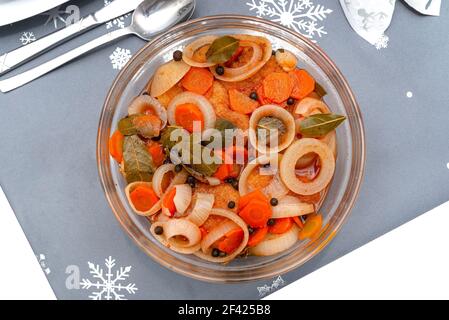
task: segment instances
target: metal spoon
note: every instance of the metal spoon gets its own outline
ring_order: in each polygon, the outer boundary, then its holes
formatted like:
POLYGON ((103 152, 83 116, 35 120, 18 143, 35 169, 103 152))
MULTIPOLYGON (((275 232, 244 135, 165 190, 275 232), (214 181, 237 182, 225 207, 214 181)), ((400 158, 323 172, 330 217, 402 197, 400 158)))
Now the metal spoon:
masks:
POLYGON ((188 20, 193 14, 195 7, 195 0, 144 0, 137 8, 134 12, 132 18, 132 23, 126 28, 117 30, 102 36, 83 45, 49 61, 28 71, 4 80, 0 81, 0 91, 4 93, 13 90, 26 84, 57 68, 74 59, 98 47, 127 35, 136 35, 142 39, 148 41, 155 36, 165 31, 171 27, 181 22, 188 20))

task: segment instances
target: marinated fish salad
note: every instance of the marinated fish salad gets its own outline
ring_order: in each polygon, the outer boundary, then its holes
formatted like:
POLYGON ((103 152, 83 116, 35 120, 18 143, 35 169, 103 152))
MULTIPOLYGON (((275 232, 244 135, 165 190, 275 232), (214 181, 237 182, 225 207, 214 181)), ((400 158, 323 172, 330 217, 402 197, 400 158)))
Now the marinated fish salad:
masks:
POLYGON ((269 39, 259 36, 235 34, 224 36, 205 36, 190 43, 182 51, 178 50, 173 53, 173 59, 158 68, 141 94, 128 105, 128 114, 117 123, 117 129, 110 138, 109 149, 127 183, 125 191, 129 205, 136 214, 148 217, 150 232, 161 244, 178 253, 195 255, 210 262, 223 263, 249 255, 268 256, 280 253, 290 248, 298 242, 318 237, 323 229, 323 215, 318 211, 335 172, 337 152, 336 128, 345 121, 345 117, 333 113, 323 100, 326 93, 291 51, 283 49, 273 50, 269 39))

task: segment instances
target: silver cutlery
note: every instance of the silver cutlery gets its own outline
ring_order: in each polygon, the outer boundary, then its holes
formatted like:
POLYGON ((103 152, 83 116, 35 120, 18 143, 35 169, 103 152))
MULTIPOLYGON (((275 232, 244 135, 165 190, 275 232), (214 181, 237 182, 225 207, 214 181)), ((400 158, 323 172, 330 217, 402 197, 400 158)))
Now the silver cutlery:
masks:
POLYGON ((28 71, 4 80, 0 80, 0 91, 4 93, 13 90, 26 84, 78 57, 98 47, 125 36, 130 35, 135 35, 146 41, 167 30, 178 23, 188 20, 193 14, 195 7, 195 0, 145 0, 134 11, 131 24, 126 28, 117 30, 102 36, 49 61, 28 71))
POLYGON ((107 6, 83 18, 77 22, 50 34, 27 45, 11 51, 0 56, 0 75, 12 70, 13 69, 34 57, 76 36, 89 30, 98 25, 133 11, 143 0, 114 0, 107 6))

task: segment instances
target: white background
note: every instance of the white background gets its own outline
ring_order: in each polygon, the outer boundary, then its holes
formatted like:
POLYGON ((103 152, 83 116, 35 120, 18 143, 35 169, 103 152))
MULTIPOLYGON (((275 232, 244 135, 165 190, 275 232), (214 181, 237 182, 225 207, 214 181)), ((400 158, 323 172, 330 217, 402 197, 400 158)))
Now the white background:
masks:
MULTIPOLYGON (((434 299, 449 299, 449 251, 447 247, 449 243, 449 202, 448 202, 343 257, 270 295, 266 299, 434 299)), ((21 228, 0 187, 0 282, 1 286, 0 299, 55 299, 55 296, 21 228)))

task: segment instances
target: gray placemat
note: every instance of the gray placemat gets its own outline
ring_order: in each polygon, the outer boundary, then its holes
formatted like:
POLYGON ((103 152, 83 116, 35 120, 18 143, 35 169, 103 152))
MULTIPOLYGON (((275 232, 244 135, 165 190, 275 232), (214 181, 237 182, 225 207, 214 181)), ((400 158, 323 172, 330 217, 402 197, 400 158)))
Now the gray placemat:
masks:
MULTIPOLYGON (((349 81, 361 106, 366 126, 367 158, 366 176, 360 196, 350 218, 339 234, 327 248, 304 266, 277 279, 234 285, 209 284, 187 278, 166 270, 141 252, 121 229, 106 201, 98 178, 95 154, 98 119, 105 96, 119 69, 129 57, 145 44, 137 38, 128 38, 98 50, 59 69, 24 87, 7 94, 0 94, 0 181, 22 227, 47 274, 48 280, 59 299, 82 299, 98 297, 95 292, 103 291, 88 282, 107 283, 109 278, 119 277, 116 282, 125 287, 114 291, 122 296, 100 294, 105 298, 150 299, 231 299, 258 298, 296 280, 449 199, 449 125, 449 92, 447 83, 449 42, 449 6, 443 6, 441 18, 426 17, 416 14, 399 2, 393 22, 388 32, 390 39, 387 49, 378 50, 357 36, 349 26, 337 1, 309 1, 313 5, 323 5, 325 18, 317 19, 292 17, 294 22, 304 19, 310 27, 303 32, 310 33, 337 64, 349 81), (77 276, 86 287, 75 288, 77 276)), ((68 5, 78 5, 83 15, 104 6, 104 1, 74 1, 62 6, 51 15, 41 15, 0 29, 0 52, 7 51, 62 26, 69 14, 63 12, 68 5)), ((289 18, 289 6, 284 10, 279 0, 269 4, 273 11, 264 11, 256 0, 199 0, 195 17, 221 13, 261 14, 272 20, 289 18)), ((12 73, 16 73, 127 23, 128 17, 100 27, 66 44, 12 73)), ((301 28, 302 24, 292 23, 293 28, 301 28)))

